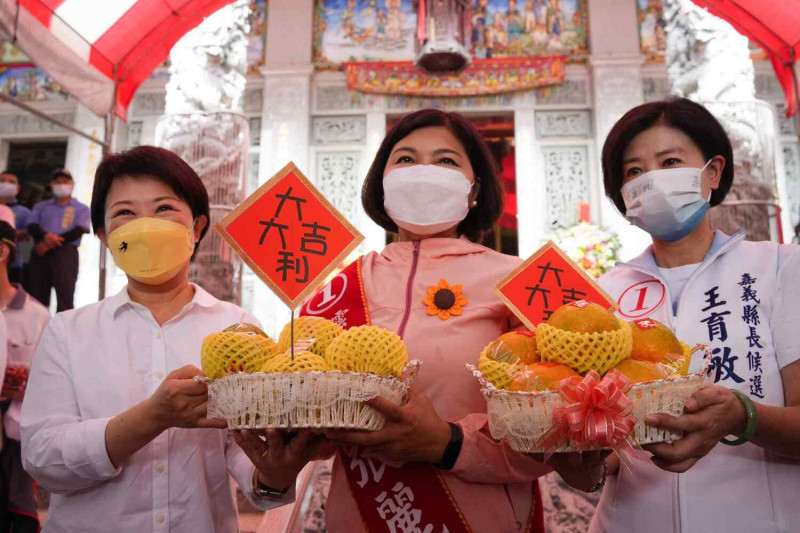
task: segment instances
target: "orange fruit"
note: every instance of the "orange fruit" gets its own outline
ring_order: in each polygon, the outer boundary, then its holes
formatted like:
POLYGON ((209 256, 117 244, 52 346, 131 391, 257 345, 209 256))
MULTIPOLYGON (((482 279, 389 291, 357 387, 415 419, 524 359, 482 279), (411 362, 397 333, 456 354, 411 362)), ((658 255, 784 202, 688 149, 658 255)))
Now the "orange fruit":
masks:
POLYGON ((656 362, 627 359, 619 363, 615 368, 635 383, 639 383, 670 378, 673 373, 672 369, 662 364, 656 362))
POLYGON ((534 331, 512 331, 502 335, 490 345, 487 352, 494 360, 499 362, 514 363, 520 362, 527 364, 538 362, 539 358, 536 348, 536 340, 534 331))
POLYGON ((635 321, 631 323, 633 346, 630 359, 674 365, 676 360, 683 357, 683 350, 679 340, 667 326, 653 319, 648 318, 635 321))
POLYGON ((580 378, 579 374, 566 365, 558 363, 548 362, 538 362, 533 364, 523 365, 519 368, 517 377, 513 381, 510 388, 511 391, 538 391, 555 390, 558 384, 561 380, 575 376, 580 378))
POLYGON ((620 325, 614 314, 595 303, 580 300, 560 307, 552 314, 547 322, 552 327, 566 331, 577 333, 598 333, 612 331, 619 329, 620 325))

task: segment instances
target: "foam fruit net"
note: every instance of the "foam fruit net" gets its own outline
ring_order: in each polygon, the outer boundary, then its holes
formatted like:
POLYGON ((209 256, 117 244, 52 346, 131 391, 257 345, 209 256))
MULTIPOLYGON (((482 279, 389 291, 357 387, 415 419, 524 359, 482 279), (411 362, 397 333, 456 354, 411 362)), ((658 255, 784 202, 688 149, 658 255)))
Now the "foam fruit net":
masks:
POLYGON ((240 372, 256 372, 260 370, 266 361, 278 353, 277 346, 271 338, 251 332, 223 331, 207 335, 203 340, 201 350, 201 361, 203 372, 209 379, 214 380, 229 374, 240 372))
POLYGON ((620 321, 620 328, 613 331, 597 333, 574 333, 555 328, 545 323, 539 324, 536 331, 537 345, 541 360, 565 364, 582 375, 591 370, 597 371, 601 376, 631 354, 632 346, 632 336, 630 325, 624 321, 620 321))
POLYGON ((283 353, 269 359, 260 370, 262 372, 295 372, 324 371, 330 369, 325 361, 321 356, 308 352, 295 355, 293 360, 291 353, 283 353))
POLYGON ((348 330, 334 339, 325 352, 325 359, 331 370, 337 370, 376 374, 382 376, 391 376, 400 377, 408 361, 406 348, 401 338, 393 332, 374 326, 359 326, 348 330))
MULTIPOLYGON (((344 330, 341 326, 325 319, 317 317, 300 316, 294 322, 294 342, 296 343, 301 340, 309 340, 313 339, 314 342, 308 347, 308 351, 323 357, 327 348, 335 338, 342 334, 344 330)), ((283 329, 278 338, 278 345, 280 353, 288 351, 291 347, 292 342, 291 327, 291 323, 288 323, 283 329)))
POLYGON ((506 389, 511 386, 513 379, 509 371, 512 367, 512 363, 496 361, 493 356, 494 343, 491 343, 484 349, 479 358, 478 363, 478 369, 486 379, 496 387, 500 389, 506 389))

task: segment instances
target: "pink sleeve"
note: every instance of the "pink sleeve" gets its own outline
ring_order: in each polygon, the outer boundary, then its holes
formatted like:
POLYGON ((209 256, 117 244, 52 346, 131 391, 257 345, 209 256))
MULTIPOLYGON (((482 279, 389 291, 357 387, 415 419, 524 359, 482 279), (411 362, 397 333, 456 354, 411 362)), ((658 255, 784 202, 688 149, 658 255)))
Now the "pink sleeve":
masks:
POLYGON ((477 483, 520 483, 532 481, 552 471, 551 467, 538 462, 524 454, 512 451, 508 444, 496 442, 480 430, 486 427, 488 419, 486 414, 474 413, 459 421, 464 434, 464 441, 458 458, 451 472, 465 481, 477 483))

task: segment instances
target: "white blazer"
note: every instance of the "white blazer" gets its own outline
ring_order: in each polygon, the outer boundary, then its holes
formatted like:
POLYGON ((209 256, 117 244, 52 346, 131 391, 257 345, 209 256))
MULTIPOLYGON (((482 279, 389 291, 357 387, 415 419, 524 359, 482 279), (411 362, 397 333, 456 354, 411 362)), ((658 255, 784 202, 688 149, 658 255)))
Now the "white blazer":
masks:
MULTIPOLYGON (((669 287, 660 275, 651 248, 628 264, 621 264, 600 279, 600 284, 619 302, 619 316, 627 320, 651 317, 672 327, 680 339, 689 344, 704 343, 712 346, 713 356, 709 377, 718 384, 741 391, 761 404, 785 406, 781 369, 800 359, 800 246, 745 241, 743 232, 731 237, 717 231, 711 249, 703 262, 688 280, 674 310, 669 287)), ((686 473, 678 475, 660 470, 648 461, 634 461, 632 472, 621 469, 617 475, 609 477, 591 527, 590 532, 765 532, 800 531, 800 461, 776 456, 755 445, 746 444, 736 447, 718 445, 686 473)), ((691 367, 693 371, 699 370, 704 362, 696 355, 691 367)))

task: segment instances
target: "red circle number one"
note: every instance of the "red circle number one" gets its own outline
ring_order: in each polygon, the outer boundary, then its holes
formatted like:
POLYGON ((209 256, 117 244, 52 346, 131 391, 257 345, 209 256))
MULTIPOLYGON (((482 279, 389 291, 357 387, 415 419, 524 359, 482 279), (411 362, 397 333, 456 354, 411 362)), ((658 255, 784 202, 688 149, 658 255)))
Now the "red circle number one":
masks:
POLYGON ((659 280, 647 280, 631 286, 623 292, 618 301, 620 313, 626 317, 635 319, 647 316, 661 306, 664 301, 666 294, 665 286, 659 280))

